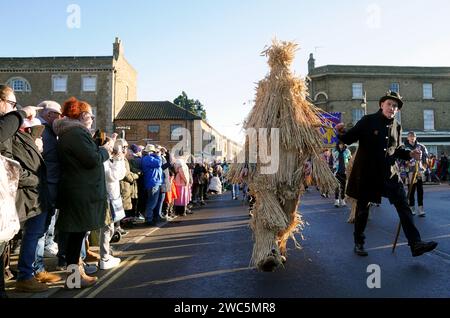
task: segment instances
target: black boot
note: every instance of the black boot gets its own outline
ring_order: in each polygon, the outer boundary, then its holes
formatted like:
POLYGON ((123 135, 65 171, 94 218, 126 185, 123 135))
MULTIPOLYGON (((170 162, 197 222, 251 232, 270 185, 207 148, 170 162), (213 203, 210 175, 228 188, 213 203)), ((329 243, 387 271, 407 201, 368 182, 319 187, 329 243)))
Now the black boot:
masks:
POLYGON ((277 253, 275 249, 272 249, 271 253, 269 253, 265 259, 261 260, 257 266, 259 270, 266 272, 274 272, 278 267, 282 265, 281 259, 277 258, 277 253))
POLYGON ((427 242, 421 241, 412 245, 411 248, 412 256, 415 257, 419 256, 427 252, 431 251, 437 247, 438 243, 433 241, 427 242))
POLYGON ((357 255, 362 256, 368 256, 368 252, 364 249, 364 245, 362 244, 355 244, 354 251, 357 255))

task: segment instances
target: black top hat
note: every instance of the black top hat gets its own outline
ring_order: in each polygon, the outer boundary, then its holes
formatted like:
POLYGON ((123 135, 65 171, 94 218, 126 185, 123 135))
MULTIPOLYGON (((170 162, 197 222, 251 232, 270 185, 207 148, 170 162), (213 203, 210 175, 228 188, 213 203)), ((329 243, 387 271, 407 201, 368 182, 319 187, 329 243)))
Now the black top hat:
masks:
POLYGON ((386 94, 385 96, 381 97, 380 101, 379 102, 380 107, 382 103, 388 99, 391 99, 397 101, 398 105, 398 109, 401 109, 403 105, 402 98, 397 92, 391 91, 389 90, 386 94))

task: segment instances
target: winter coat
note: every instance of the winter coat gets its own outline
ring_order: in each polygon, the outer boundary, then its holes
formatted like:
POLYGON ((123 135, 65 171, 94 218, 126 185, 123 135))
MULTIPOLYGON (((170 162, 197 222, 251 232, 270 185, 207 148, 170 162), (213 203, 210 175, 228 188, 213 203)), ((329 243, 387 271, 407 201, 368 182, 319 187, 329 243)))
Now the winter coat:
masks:
POLYGON ((162 157, 162 173, 163 171, 162 177, 161 192, 166 193, 170 191, 171 189, 170 178, 169 169, 171 166, 171 162, 170 153, 166 153, 166 155, 162 157))
POLYGON ((162 184, 162 158, 155 154, 150 154, 143 157, 141 161, 141 167, 144 177, 144 185, 145 189, 149 189, 153 188, 162 184))
MULTIPOLYGON (((338 172, 340 168, 339 165, 339 150, 336 148, 332 150, 332 158, 333 164, 332 168, 334 173, 338 172)), ((343 150, 344 164, 345 166, 344 171, 347 171, 348 164, 351 157, 351 154, 350 150, 346 149, 343 150)))
POLYGON ((112 209, 110 210, 111 214, 112 220, 117 221, 116 216, 119 214, 124 215, 124 208, 122 202, 121 192, 120 187, 120 181, 125 177, 126 173, 125 159, 112 159, 104 162, 105 175, 107 195, 109 204, 112 209))
POLYGON ((48 210, 50 205, 46 173, 46 168, 43 157, 35 144, 33 137, 28 133, 20 131, 12 137, 12 154, 14 159, 20 163, 22 169, 19 180, 19 184, 16 199, 16 207, 19 217, 20 223, 23 224, 26 220, 38 215, 43 212, 48 210))
POLYGON ((174 165, 175 171, 174 184, 177 186, 188 186, 190 183, 191 175, 190 177, 190 172, 188 167, 185 163, 180 160, 176 160, 174 165))
POLYGON ((130 171, 130 165, 129 161, 125 158, 125 167, 126 171, 125 176, 120 182, 120 188, 122 199, 123 207, 126 211, 132 209, 132 198, 137 198, 137 182, 139 175, 130 171))
POLYGON ((174 181, 174 177, 169 177, 170 186, 170 190, 166 192, 165 201, 166 203, 170 205, 171 204, 175 201, 174 200, 178 199, 178 196, 176 188, 174 181))
POLYGON ((138 179, 136 180, 132 189, 131 198, 134 199, 138 199, 139 197, 139 191, 140 183, 143 184, 142 179, 143 181, 143 177, 141 167, 141 157, 135 155, 134 154, 132 159, 128 160, 131 172, 138 176, 138 179))
POLYGON ((57 137, 54 131, 52 126, 47 123, 43 118, 39 117, 42 123, 46 127, 42 134, 43 148, 42 156, 43 156, 47 169, 47 183, 48 181, 50 199, 53 209, 56 204, 57 192, 60 175, 60 169, 58 156, 57 151, 57 137))
POLYGON ((60 209, 56 227, 63 232, 84 232, 101 228, 105 226, 105 219, 107 208, 107 197, 104 167, 102 163, 109 159, 109 154, 107 150, 97 146, 88 129, 77 120, 65 119, 55 120, 53 127, 58 137, 57 150, 60 163, 61 173, 58 189, 57 207, 60 209))
POLYGON ((358 200, 364 200, 369 202, 380 203, 382 196, 389 192, 389 186, 394 191, 399 191, 403 190, 401 183, 400 172, 395 159, 401 159, 406 160, 410 159, 410 151, 405 150, 401 142, 401 125, 394 119, 389 119, 384 116, 380 110, 376 113, 364 116, 356 125, 345 133, 339 136, 340 140, 349 145, 359 141, 359 146, 350 175, 346 192, 349 196, 358 200))

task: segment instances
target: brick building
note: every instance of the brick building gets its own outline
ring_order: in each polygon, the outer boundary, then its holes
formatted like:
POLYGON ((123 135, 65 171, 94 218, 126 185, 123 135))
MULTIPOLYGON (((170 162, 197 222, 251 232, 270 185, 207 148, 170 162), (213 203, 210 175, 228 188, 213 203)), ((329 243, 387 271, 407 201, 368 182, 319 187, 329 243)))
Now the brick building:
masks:
POLYGON ((230 161, 235 157, 240 150, 241 146, 221 134, 199 116, 188 111, 168 101, 149 101, 145 102, 135 101, 127 101, 124 106, 117 116, 114 122, 115 126, 115 131, 120 134, 123 132, 128 142, 144 145, 148 143, 161 145, 171 150, 175 147, 179 150, 190 153, 197 158, 202 158, 208 161, 219 160, 226 158, 230 161))
POLYGON ((24 58, 10 57, 0 58, 0 83, 6 83, 14 89, 19 103, 23 105, 35 105, 44 100, 53 100, 62 103, 70 97, 74 96, 81 100, 85 100, 93 107, 93 111, 96 116, 95 126, 109 132, 113 132, 113 121, 127 100, 137 100, 137 73, 124 57, 123 45, 118 37, 113 44, 113 54, 109 56, 40 57, 28 57, 24 58))
POLYGON ((411 67, 387 66, 328 65, 317 67, 312 53, 308 62, 308 76, 310 97, 315 104, 328 112, 341 112, 343 121, 350 125, 354 124, 366 113, 373 113, 379 109, 378 100, 389 90, 397 91, 403 98, 404 106, 398 116, 403 128, 404 137, 410 129, 416 132, 419 141, 427 146, 429 151, 435 153, 445 151, 449 154, 450 148, 450 67, 411 67))

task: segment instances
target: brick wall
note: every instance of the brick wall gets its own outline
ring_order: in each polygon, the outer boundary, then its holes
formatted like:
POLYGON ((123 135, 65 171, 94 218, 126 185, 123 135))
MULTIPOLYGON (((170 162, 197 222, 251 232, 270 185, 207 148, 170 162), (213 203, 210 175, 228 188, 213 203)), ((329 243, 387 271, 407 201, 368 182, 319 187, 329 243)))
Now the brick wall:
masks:
MULTIPOLYGON (((13 72, 9 73, 5 72, 0 72, 0 83, 5 83, 11 78, 16 77, 20 77, 28 81, 31 87, 31 92, 16 92, 16 97, 19 103, 23 105, 35 105, 44 100, 54 100, 62 105, 69 97, 74 96, 79 99, 87 102, 95 109, 97 117, 95 125, 104 129, 111 124, 111 120, 107 118, 107 109, 111 107, 111 96, 109 88, 111 85, 110 72, 106 71, 100 71, 94 72, 90 71, 72 72, 40 72, 32 73, 28 72, 13 72), (52 83, 52 75, 67 75, 67 92, 53 92, 52 83), (82 89, 82 75, 95 75, 97 78, 97 92, 84 92, 82 89)), ((46 67, 43 64, 43 69, 46 67)))
POLYGON ((116 71, 113 76, 114 76, 115 87, 114 90, 114 101, 115 107, 114 107, 112 119, 114 119, 120 111, 124 105, 126 101, 137 101, 137 73, 134 69, 125 59, 121 54, 118 60, 114 62, 114 67, 116 71))
MULTIPOLYGON (((130 127, 130 129, 125 129, 125 133, 128 143, 134 143, 142 145, 149 143, 161 145, 171 150, 173 146, 180 141, 170 140, 170 133, 171 125, 180 125, 185 128, 187 122, 187 127, 191 134, 192 139, 193 137, 193 121, 175 120, 115 120, 115 127, 130 127), (159 125, 160 129, 159 132, 159 136, 158 140, 145 140, 149 137, 148 132, 148 125, 159 125)), ((121 129, 116 129, 117 134, 121 132, 121 129)))
POLYGON ((61 104, 70 97, 74 96, 89 103, 96 113, 95 126, 111 133, 113 129, 113 120, 127 100, 137 100, 137 73, 124 57, 122 43, 117 37, 113 47, 113 55, 109 56, 75 57, 9 58, 0 58, 0 83, 5 83, 13 77, 22 77, 31 84, 31 92, 16 92, 18 102, 23 105, 35 105, 44 100, 54 100, 61 104), (52 92, 52 75, 67 75, 67 92, 52 92), (93 75, 97 77, 96 92, 83 92, 82 87, 82 75, 93 75))
POLYGON ((343 121, 347 123, 352 123, 352 109, 361 108, 361 99, 352 99, 352 83, 363 83, 363 89, 367 94, 367 113, 373 113, 379 109, 378 101, 380 97, 384 95, 389 88, 391 83, 399 83, 400 87, 400 94, 403 98, 405 103, 401 113, 402 125, 405 129, 414 130, 423 130, 424 126, 423 109, 429 109, 434 110, 435 116, 435 130, 450 130, 450 75, 446 78, 438 77, 424 77, 412 76, 410 77, 386 76, 381 77, 374 74, 368 76, 345 76, 331 75, 312 79, 312 83, 311 97, 322 91, 326 93, 329 98, 327 104, 323 106, 328 111, 343 112, 343 121), (423 100, 423 83, 433 83, 433 100, 423 100))

